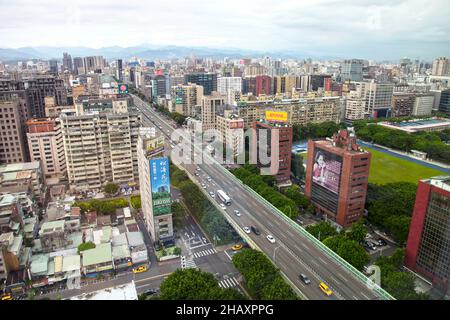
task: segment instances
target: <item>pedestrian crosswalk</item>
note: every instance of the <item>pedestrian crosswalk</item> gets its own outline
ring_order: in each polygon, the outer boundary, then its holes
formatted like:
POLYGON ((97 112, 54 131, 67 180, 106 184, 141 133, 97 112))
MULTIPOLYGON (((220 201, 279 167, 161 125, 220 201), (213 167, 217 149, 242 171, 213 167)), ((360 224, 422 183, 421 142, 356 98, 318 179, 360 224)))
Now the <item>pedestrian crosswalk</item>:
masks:
POLYGON ((194 258, 198 258, 204 256, 211 255, 217 253, 217 250, 214 248, 210 249, 208 249, 193 253, 194 258))
POLYGON ((193 259, 191 258, 188 259, 184 256, 182 256, 180 257, 181 261, 181 268, 182 270, 192 268, 197 268, 197 267, 193 259))
POLYGON ((239 285, 239 282, 233 277, 231 278, 225 279, 220 281, 219 284, 220 287, 223 288, 230 288, 235 287, 239 285))

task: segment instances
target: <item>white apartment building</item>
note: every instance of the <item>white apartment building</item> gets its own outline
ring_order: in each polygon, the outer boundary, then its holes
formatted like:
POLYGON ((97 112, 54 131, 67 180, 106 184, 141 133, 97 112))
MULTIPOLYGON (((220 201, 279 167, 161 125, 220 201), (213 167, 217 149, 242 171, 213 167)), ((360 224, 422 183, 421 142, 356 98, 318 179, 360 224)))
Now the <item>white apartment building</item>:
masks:
POLYGON ((201 104, 201 114, 202 128, 203 132, 216 128, 216 114, 218 106, 225 104, 226 97, 221 95, 217 92, 213 92, 208 96, 203 96, 201 104))
POLYGON ((217 115, 217 130, 219 130, 226 148, 232 151, 234 157, 238 156, 240 153, 244 152, 244 120, 239 118, 231 113, 231 110, 225 110, 223 115, 217 115))
POLYGON ((361 97, 360 93, 357 91, 350 91, 345 100, 345 119, 350 120, 357 120, 364 119, 365 117, 365 107, 366 101, 365 99, 361 97))
POLYGON ((242 78, 240 77, 221 77, 217 79, 217 91, 222 95, 227 95, 228 93, 235 92, 242 92, 242 78))
POLYGON ((66 166, 64 148, 60 124, 59 119, 32 119, 27 122, 28 131, 27 135, 29 151, 31 161, 41 161, 42 167, 42 171, 46 179, 46 184, 52 184, 60 182, 66 175, 66 166))
POLYGON ((373 81, 369 82, 357 82, 355 83, 357 87, 360 86, 361 96, 366 100, 365 111, 366 117, 372 117, 384 116, 388 113, 391 108, 392 97, 394 89, 394 85, 391 83, 377 83, 373 81))
POLYGON ((151 159, 161 159, 164 155, 164 136, 156 136, 154 128, 141 128, 139 135, 137 148, 138 156, 139 178, 142 211, 146 227, 155 243, 161 241, 169 241, 173 240, 173 227, 172 214, 170 210, 170 203, 161 209, 157 208, 158 202, 154 201, 152 189, 157 189, 157 186, 152 186, 152 178, 159 174, 161 170, 152 173, 151 159))
POLYGON ((68 178, 71 190, 79 191, 100 190, 106 182, 113 182, 121 185, 128 184, 134 184, 138 179, 137 145, 138 131, 141 122, 140 115, 134 112, 119 113, 105 112, 96 112, 91 114, 78 115, 71 115, 61 114, 60 119, 65 153, 68 178))
POLYGON ((434 61, 432 67, 432 75, 435 76, 447 76, 450 72, 450 60, 445 57, 440 57, 435 60, 434 61))

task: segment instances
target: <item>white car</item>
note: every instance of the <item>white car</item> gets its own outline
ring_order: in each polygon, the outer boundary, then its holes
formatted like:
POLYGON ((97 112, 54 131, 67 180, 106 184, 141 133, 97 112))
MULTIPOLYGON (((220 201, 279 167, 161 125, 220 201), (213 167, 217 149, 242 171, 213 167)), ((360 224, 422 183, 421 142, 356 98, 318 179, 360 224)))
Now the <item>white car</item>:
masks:
POLYGON ((240 212, 238 211, 240 210, 234 210, 234 214, 239 217, 241 216, 240 212))
POLYGON ((275 240, 273 236, 271 235, 267 235, 267 239, 270 241, 268 242, 275 243, 275 240))
POLYGON ((210 196, 213 198, 215 198, 215 193, 213 192, 209 192, 210 196))
POLYGON ((224 210, 226 210, 226 206, 222 203, 220 203, 221 208, 224 210))
POLYGON ((208 178, 207 181, 210 182, 213 180, 210 178, 208 178))
POLYGON ((248 227, 244 227, 243 229, 245 233, 250 234, 251 232, 250 228, 248 227))

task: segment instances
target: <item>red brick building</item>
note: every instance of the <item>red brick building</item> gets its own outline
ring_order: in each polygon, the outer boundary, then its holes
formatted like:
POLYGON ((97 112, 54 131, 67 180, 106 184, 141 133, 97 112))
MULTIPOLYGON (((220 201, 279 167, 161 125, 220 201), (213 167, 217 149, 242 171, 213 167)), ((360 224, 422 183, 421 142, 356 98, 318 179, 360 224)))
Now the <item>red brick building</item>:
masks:
POLYGON ((354 133, 346 130, 340 130, 339 133, 334 135, 331 141, 325 140, 308 140, 308 155, 306 173, 305 195, 310 199, 316 208, 316 212, 325 216, 339 225, 345 228, 349 226, 363 215, 364 211, 371 157, 370 153, 359 148, 354 133))
POLYGON ((255 131, 252 142, 252 155, 258 155, 258 167, 271 168, 271 174, 274 175, 279 185, 290 184, 291 164, 291 154, 293 135, 293 128, 285 124, 261 120, 259 121, 254 121, 252 127, 255 131), (263 154, 270 156, 270 166, 260 162, 259 153, 262 148, 267 150, 261 150, 263 154), (261 133, 260 129, 267 129, 267 145, 261 145, 261 133), (274 151, 278 148, 278 152, 274 151))
POLYGON ((405 266, 423 276, 433 283, 433 286, 444 291, 444 293, 449 291, 450 267, 450 176, 441 176, 419 181, 413 213, 405 254, 405 266))

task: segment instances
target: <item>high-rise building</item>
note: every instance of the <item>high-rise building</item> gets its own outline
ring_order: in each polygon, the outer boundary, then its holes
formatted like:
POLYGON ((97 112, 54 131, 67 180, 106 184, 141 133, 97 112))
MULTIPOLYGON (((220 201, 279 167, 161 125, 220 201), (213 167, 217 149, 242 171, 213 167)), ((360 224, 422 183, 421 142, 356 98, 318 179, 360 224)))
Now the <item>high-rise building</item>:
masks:
POLYGON ((227 95, 231 92, 242 92, 242 78, 240 77, 219 77, 217 81, 218 83, 217 87, 217 91, 222 95, 227 95))
POLYGON ((412 113, 413 116, 422 116, 431 115, 434 103, 435 96, 431 93, 426 93, 422 94, 416 94, 414 101, 412 113))
POLYGON ((200 106, 204 93, 203 86, 189 83, 186 85, 181 85, 173 86, 171 90, 172 104, 172 109, 168 111, 175 112, 187 116, 192 116, 194 112, 195 106, 200 106))
POLYGON ((392 116, 395 117, 403 117, 410 116, 412 113, 415 99, 415 95, 412 93, 405 93, 401 92, 403 93, 394 93, 392 96, 392 102, 391 106, 392 110, 392 116))
POLYGON ((366 102, 364 98, 362 97, 361 96, 360 92, 351 90, 353 91, 350 91, 345 100, 346 105, 345 106, 345 116, 344 118, 351 121, 356 120, 361 120, 365 118, 365 106, 366 102))
POLYGON ((169 161, 167 157, 164 157, 164 136, 156 136, 154 128, 141 128, 139 133, 138 144, 138 155, 139 177, 142 210, 145 224, 155 244, 161 241, 166 245, 174 242, 173 229, 173 225, 171 209, 170 179, 169 168, 169 161))
POLYGON ((435 60, 434 61, 432 67, 432 75, 435 76, 447 76, 450 72, 450 60, 445 57, 440 57, 435 60))
POLYGON ((258 155, 257 163, 259 168, 270 168, 270 174, 275 177, 278 185, 290 185, 292 143, 293 139, 293 128, 283 121, 273 121, 270 117, 265 117, 265 120, 260 119, 253 122, 252 128, 255 130, 252 139, 251 151, 254 156, 258 155), (265 163, 258 156, 264 154, 271 159, 269 164, 265 163), (267 144, 265 144, 263 137, 267 137, 267 144))
POLYGON ((308 140, 308 154, 306 172, 306 181, 305 194, 311 201, 316 209, 316 213, 320 214, 344 228, 349 226, 363 215, 367 190, 371 157, 370 153, 359 148, 356 142, 356 137, 353 131, 341 130, 333 136, 332 141, 326 140, 308 140))
POLYGON ((386 117, 390 116, 391 110, 392 98, 394 86, 392 83, 378 83, 374 81, 369 82, 357 82, 356 85, 361 87, 362 96, 366 101, 365 113, 367 117, 372 117, 376 118, 381 117, 386 117))
POLYGON ((450 176, 440 176, 419 181, 414 208, 411 221, 405 254, 405 266, 421 275, 432 282, 433 286, 443 292, 448 293, 450 286, 450 182, 450 176))
POLYGON ((71 189, 77 191, 100 190, 106 182, 113 182, 120 185, 126 185, 137 182, 138 177, 137 148, 138 130, 141 122, 139 113, 132 111, 115 113, 111 110, 97 112, 86 112, 69 115, 63 110, 60 116, 61 128, 66 158, 66 164, 69 183, 71 189))
POLYGON ((237 156, 243 152, 244 152, 244 120, 239 118, 229 110, 224 110, 224 114, 218 114, 216 117, 216 128, 221 134, 226 150, 231 150, 233 157, 237 156))
POLYGON ((297 76, 293 75, 287 75, 285 76, 275 76, 273 79, 273 90, 275 94, 291 93, 293 88, 296 88, 297 82, 297 76))
POLYGON ((24 101, 20 99, 9 101, 0 101, 0 164, 11 163, 18 163, 25 162, 29 160, 26 144, 26 138, 24 134, 25 117, 24 116, 26 105, 24 101))
POLYGON ((65 177, 66 171, 65 155, 62 134, 60 128, 59 119, 42 118, 44 119, 32 119, 27 121, 28 130, 27 135, 29 151, 31 161, 41 161, 42 171, 48 184, 57 183, 65 177))
POLYGON ((348 80, 353 81, 362 81, 363 79, 363 72, 362 72, 364 64, 364 61, 359 59, 352 59, 350 60, 344 60, 342 64, 341 65, 341 71, 340 73, 341 77, 341 81, 344 81, 343 82, 348 80))
POLYGON ((73 64, 71 55, 67 53, 63 53, 63 65, 62 70, 63 72, 67 70, 68 72, 72 73, 73 71, 73 64))
POLYGON ((310 90, 313 91, 318 91, 320 87, 321 88, 324 89, 325 87, 325 82, 327 79, 331 79, 331 75, 310 75, 310 90))
POLYGON ((54 59, 53 59, 49 61, 49 72, 53 74, 57 74, 58 72, 58 61, 54 59))
POLYGON ((223 105, 225 102, 226 97, 221 95, 217 92, 212 92, 212 95, 207 95, 202 98, 201 107, 201 114, 202 128, 203 132, 208 131, 206 130, 216 129, 216 114, 218 106, 223 105))
POLYGON ((186 74, 185 77, 185 84, 192 83, 199 85, 203 87, 204 93, 206 95, 210 95, 212 91, 217 91, 217 74, 215 73, 194 73, 190 74, 186 74))
POLYGON ((73 60, 73 70, 76 75, 81 74, 85 74, 86 72, 86 71, 83 58, 81 57, 74 57, 73 60))
POLYGON ((446 89, 448 90, 444 90, 441 92, 439 106, 438 111, 441 112, 446 113, 444 114, 450 115, 450 89, 446 89))
POLYGON ((122 59, 118 59, 117 61, 116 68, 116 78, 121 84, 123 81, 123 63, 122 59))

